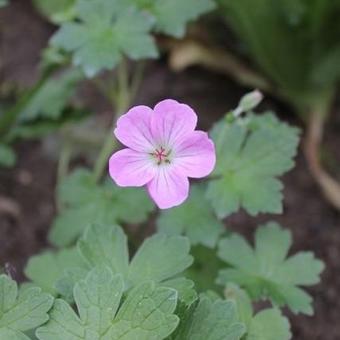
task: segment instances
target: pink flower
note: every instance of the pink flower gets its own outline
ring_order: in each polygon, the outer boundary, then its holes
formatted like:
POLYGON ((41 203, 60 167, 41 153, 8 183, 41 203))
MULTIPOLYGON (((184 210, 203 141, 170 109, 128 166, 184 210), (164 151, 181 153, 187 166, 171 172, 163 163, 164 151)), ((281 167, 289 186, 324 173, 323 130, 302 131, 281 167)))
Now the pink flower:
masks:
POLYGON ((146 106, 136 106, 120 117, 117 123, 117 127, 114 132, 118 140, 128 148, 118 151, 111 156, 109 163, 109 171, 112 178, 120 187, 131 186, 137 187, 146 186, 151 197, 160 209, 164 209, 179 205, 187 199, 189 192, 189 178, 201 178, 210 174, 215 166, 215 150, 213 142, 209 139, 207 133, 195 130, 197 123, 197 114, 188 106, 169 99, 157 104, 153 110, 146 106))

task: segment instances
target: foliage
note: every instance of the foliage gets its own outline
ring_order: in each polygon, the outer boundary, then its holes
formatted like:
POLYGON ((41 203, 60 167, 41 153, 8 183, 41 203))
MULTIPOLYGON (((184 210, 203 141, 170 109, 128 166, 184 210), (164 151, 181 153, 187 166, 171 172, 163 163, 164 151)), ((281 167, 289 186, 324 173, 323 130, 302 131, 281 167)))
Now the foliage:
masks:
POLYGON ((239 340, 245 332, 245 325, 237 321, 237 314, 235 304, 231 301, 227 301, 219 299, 212 301, 212 299, 206 296, 202 296, 199 301, 188 310, 187 311, 187 317, 184 317, 184 322, 181 323, 174 337, 170 338, 176 340, 180 340, 184 339, 191 340, 217 339, 230 340, 239 340))
POLYGON ((221 12, 241 39, 250 55, 281 91, 300 111, 316 103, 324 102, 332 91, 340 76, 339 58, 340 48, 339 36, 340 32, 340 26, 337 19, 340 12, 340 2, 330 0, 302 0, 290 1, 282 0, 278 1, 266 0, 257 1, 251 0, 218 0, 221 6, 221 12))
POLYGON ((145 240, 129 264, 129 254, 126 236, 120 228, 115 226, 97 224, 88 228, 78 242, 77 246, 78 250, 73 248, 62 250, 56 253, 43 253, 32 258, 27 265, 25 272, 28 277, 41 287, 55 294, 60 294, 67 299, 72 298, 72 292, 74 284, 85 276, 93 268, 103 266, 110 268, 114 274, 121 274, 125 290, 135 286, 139 283, 151 280, 177 289, 180 300, 190 304, 195 298, 195 294, 192 288, 192 281, 177 276, 192 264, 192 258, 189 254, 189 242, 185 237, 177 236, 155 235, 145 240), (46 266, 52 267, 46 271, 46 266), (177 253, 176 257, 171 255, 177 253))
POLYGON ((103 340, 116 339, 164 339, 175 329, 178 323, 178 317, 173 314, 176 307, 177 294, 174 289, 163 287, 157 287, 153 281, 140 282, 135 288, 128 292, 123 301, 124 283, 121 274, 114 274, 106 266, 92 269, 85 279, 78 282, 74 289, 74 299, 78 308, 79 317, 64 300, 57 299, 51 312, 51 319, 47 324, 37 330, 37 335, 40 340, 56 340, 99 339, 103 340))
POLYGON ((218 254, 221 259, 231 266, 220 271, 218 278, 218 283, 225 285, 229 282, 234 282, 245 288, 253 299, 269 298, 275 306, 287 305, 294 313, 302 312, 309 315, 313 313, 311 302, 311 297, 298 286, 306 286, 315 284, 319 282, 319 276, 324 267, 322 262, 314 258, 313 254, 309 252, 301 252, 286 259, 287 254, 292 242, 290 232, 286 230, 281 229, 279 225, 275 223, 270 223, 257 229, 255 235, 255 243, 254 250, 240 235, 234 234, 227 238, 222 239, 219 244, 218 254))
POLYGON ((211 134, 216 146, 217 164, 212 176, 212 181, 208 184, 207 195, 219 218, 223 218, 239 210, 242 206, 251 216, 260 213, 282 213, 282 183, 277 177, 282 175, 294 166, 293 158, 296 154, 299 137, 299 133, 297 129, 279 121, 272 113, 268 112, 260 116, 256 116, 251 113, 242 118, 234 119, 227 118, 217 123, 213 128, 211 134))
POLYGON ((58 294, 55 284, 61 277, 66 270, 75 267, 85 267, 82 259, 78 253, 76 248, 67 248, 57 251, 46 251, 38 255, 32 256, 28 262, 25 269, 25 274, 33 283, 41 288, 45 291, 55 296, 58 294))
POLYGON ((92 77, 100 71, 104 69, 112 69, 122 60, 123 54, 133 59, 152 58, 157 56, 157 51, 156 46, 149 32, 153 24, 153 20, 148 16, 127 5, 127 3, 117 0, 80 0, 76 3, 75 12, 76 21, 68 22, 64 23, 59 30, 53 37, 51 41, 52 45, 73 53, 73 63, 82 67, 85 73, 88 77, 92 77))
POLYGON ((152 204, 145 193, 140 190, 133 188, 122 189, 112 185, 111 181, 107 181, 102 185, 98 186, 90 172, 84 169, 78 169, 63 181, 58 189, 58 198, 64 209, 54 222, 50 234, 50 239, 52 243, 58 246, 66 246, 72 244, 89 224, 96 222, 99 223, 112 223, 116 222, 137 223, 143 222, 154 208, 152 204))
POLYGON ((156 31, 170 35, 179 38, 184 36, 187 22, 197 19, 201 15, 215 8, 215 3, 211 0, 189 0, 185 1, 179 0, 127 0, 142 10, 146 11, 154 18, 156 31))
POLYGON ((45 16, 51 19, 52 22, 57 23, 61 23, 64 21, 71 20, 74 15, 74 8, 75 0, 32 0, 37 9, 45 16))
POLYGON ((216 217, 208 201, 204 198, 205 188, 202 186, 197 185, 192 187, 189 199, 182 205, 169 210, 162 211, 157 221, 158 229, 162 232, 172 235, 180 234, 184 233, 190 240, 193 245, 200 244, 210 247, 215 247, 217 241, 223 230, 223 225, 216 217))
MULTIPOLYGON (((141 12, 147 13, 153 20, 153 24, 152 28, 156 31, 176 37, 183 37, 185 33, 187 23, 196 19, 201 15, 214 9, 216 5, 213 0, 189 0, 185 1, 175 0, 127 0, 126 2, 132 7, 136 8, 141 12)), ((75 8, 76 0, 34 0, 35 6, 46 16, 56 23, 60 23, 71 20, 75 15, 75 8)), ((122 4, 124 1, 120 0, 122 4)))
POLYGON ((30 340, 24 333, 29 330, 34 329, 48 320, 48 315, 47 313, 52 306, 53 302, 53 298, 48 294, 42 293, 40 288, 30 288, 24 291, 18 291, 17 283, 7 276, 5 275, 0 275, 0 339, 25 340, 30 340))
POLYGON ((244 338, 247 340, 271 340, 269 339, 287 340, 291 339, 290 326, 288 321, 277 308, 268 308, 260 310, 256 314, 254 313, 251 301, 247 293, 236 285, 229 282, 225 290, 226 299, 233 301, 236 305, 236 309, 238 318, 246 327, 246 334, 244 338))

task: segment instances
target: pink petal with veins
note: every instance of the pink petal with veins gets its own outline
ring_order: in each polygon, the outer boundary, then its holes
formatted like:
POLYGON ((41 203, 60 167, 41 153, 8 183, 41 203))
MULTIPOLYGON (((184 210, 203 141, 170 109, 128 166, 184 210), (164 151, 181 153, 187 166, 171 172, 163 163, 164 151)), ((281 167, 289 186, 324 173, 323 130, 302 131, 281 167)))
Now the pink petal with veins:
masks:
POLYGON ((111 178, 115 181, 117 185, 124 187, 129 186, 133 186, 138 187, 143 186, 149 182, 155 175, 157 170, 153 165, 149 155, 144 153, 142 153, 129 149, 124 149, 117 152, 112 155, 109 161, 109 171, 111 178))
POLYGON ((180 166, 183 172, 187 176, 193 178, 201 178, 209 175, 213 170, 215 166, 216 160, 214 143, 208 138, 208 134, 202 131, 194 131, 184 140, 180 144, 176 146, 176 154, 175 159, 176 165, 180 166))
POLYGON ((150 121, 153 114, 153 110, 146 106, 136 106, 120 117, 117 122, 117 126, 114 132, 116 137, 121 143, 130 148, 137 151, 144 152, 151 152, 154 148, 154 142, 150 127, 150 121))
POLYGON ((193 110, 187 105, 178 103, 177 101, 168 99, 161 102, 155 106, 151 121, 151 130, 154 137, 160 144, 164 144, 172 147, 174 143, 194 131, 197 124, 197 116, 193 110))
POLYGON ((167 209, 172 207, 177 206, 184 202, 187 198, 189 194, 189 181, 187 177, 183 174, 180 168, 172 167, 161 167, 157 174, 147 185, 148 191, 150 195, 160 209, 167 209))

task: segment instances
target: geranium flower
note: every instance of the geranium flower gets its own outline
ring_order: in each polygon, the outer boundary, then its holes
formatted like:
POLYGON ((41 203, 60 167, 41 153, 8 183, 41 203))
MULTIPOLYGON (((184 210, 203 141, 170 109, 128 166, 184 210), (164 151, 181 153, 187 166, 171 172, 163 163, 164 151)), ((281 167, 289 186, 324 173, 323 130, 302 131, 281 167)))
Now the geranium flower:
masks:
POLYGON ((159 208, 164 209, 179 205, 185 201, 189 193, 189 178, 201 178, 210 174, 214 168, 216 159, 214 144, 203 131, 195 131, 197 123, 197 115, 188 105, 182 104, 174 100, 167 99, 157 104, 153 110, 146 106, 136 106, 118 119, 116 128, 114 132, 118 140, 128 147, 113 154, 109 162, 109 169, 110 175, 117 185, 124 187, 129 186, 139 187, 146 186, 151 197, 159 208))

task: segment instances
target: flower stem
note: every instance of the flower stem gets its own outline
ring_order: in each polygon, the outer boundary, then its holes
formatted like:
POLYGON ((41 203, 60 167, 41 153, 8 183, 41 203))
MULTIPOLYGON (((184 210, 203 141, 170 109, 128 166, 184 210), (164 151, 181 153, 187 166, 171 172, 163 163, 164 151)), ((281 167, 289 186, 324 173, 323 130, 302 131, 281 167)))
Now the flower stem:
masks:
MULTIPOLYGON (((116 113, 113 118, 113 127, 116 123, 116 120, 128 109, 137 91, 141 81, 143 70, 138 68, 138 71, 135 73, 130 86, 129 81, 129 74, 127 64, 124 59, 119 66, 117 72, 117 88, 114 96, 114 104, 116 108, 116 113)), ((107 165, 109 157, 118 144, 118 142, 113 134, 113 128, 110 128, 107 134, 107 136, 97 159, 94 166, 93 175, 96 182, 98 182, 102 176, 107 165)))

